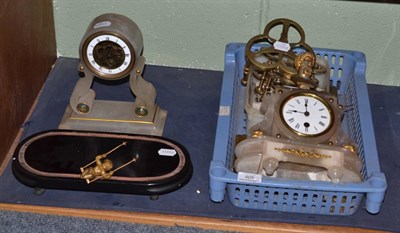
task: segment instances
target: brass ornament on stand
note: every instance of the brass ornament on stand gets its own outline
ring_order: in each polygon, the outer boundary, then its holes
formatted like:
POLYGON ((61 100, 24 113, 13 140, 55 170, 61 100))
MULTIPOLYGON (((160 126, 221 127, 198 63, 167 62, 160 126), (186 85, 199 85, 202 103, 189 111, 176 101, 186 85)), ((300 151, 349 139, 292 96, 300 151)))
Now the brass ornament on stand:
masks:
POLYGON ((126 146, 127 142, 124 142, 107 152, 106 153, 97 155, 93 161, 80 168, 81 173, 80 178, 86 180, 87 184, 89 184, 96 181, 100 179, 107 179, 111 178, 114 173, 119 170, 125 167, 134 162, 136 162, 139 157, 138 155, 137 155, 129 161, 115 169, 113 169, 113 164, 111 160, 107 158, 106 157, 118 149, 123 146, 126 146), (95 167, 90 165, 95 164, 95 167))

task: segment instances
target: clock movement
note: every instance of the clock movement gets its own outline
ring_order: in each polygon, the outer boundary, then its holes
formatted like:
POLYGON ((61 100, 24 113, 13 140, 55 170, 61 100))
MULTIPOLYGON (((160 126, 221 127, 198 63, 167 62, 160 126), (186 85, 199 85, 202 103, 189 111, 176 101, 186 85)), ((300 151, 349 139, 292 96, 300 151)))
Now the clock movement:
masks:
POLYGON ((156 91, 153 85, 142 77, 143 70, 145 65, 145 59, 142 55, 143 45, 143 38, 139 27, 131 20, 123 15, 113 14, 104 14, 95 18, 90 24, 80 44, 79 51, 80 61, 77 69, 84 75, 78 81, 73 91, 67 108, 59 128, 64 129, 87 130, 109 132, 136 133, 154 135, 162 135, 167 113, 156 104, 156 91), (118 80, 129 80, 130 91, 135 98, 134 102, 128 102, 108 100, 98 100, 92 84, 98 80, 104 80, 110 84, 114 83, 118 80))

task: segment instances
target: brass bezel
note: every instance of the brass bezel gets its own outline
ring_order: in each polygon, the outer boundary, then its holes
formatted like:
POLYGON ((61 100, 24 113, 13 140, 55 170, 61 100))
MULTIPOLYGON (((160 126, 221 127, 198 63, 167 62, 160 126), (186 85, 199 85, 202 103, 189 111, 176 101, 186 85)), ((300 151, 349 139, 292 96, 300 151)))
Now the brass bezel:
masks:
MULTIPOLYGON (((337 119, 336 119, 334 110, 330 103, 321 96, 316 93, 302 90, 294 93, 290 93, 290 94, 286 96, 282 96, 282 100, 277 103, 278 107, 278 114, 279 118, 278 121, 280 121, 282 125, 286 130, 282 129, 284 133, 289 132, 294 135, 298 139, 305 138, 314 140, 318 140, 319 137, 321 140, 325 140, 330 137, 333 132, 332 130, 337 123, 337 119), (321 102, 328 110, 330 118, 329 126, 323 131, 317 134, 305 134, 298 131, 289 126, 284 119, 283 114, 283 108, 288 101, 299 96, 307 96, 315 99, 321 102)), ((287 137, 291 138, 288 134, 287 137)))
POLYGON ((91 34, 89 37, 88 36, 85 40, 83 44, 82 48, 80 52, 80 56, 83 62, 83 66, 84 64, 90 71, 94 73, 96 77, 108 80, 116 80, 121 79, 127 76, 132 70, 136 61, 136 52, 133 47, 132 45, 127 38, 120 34, 115 32, 109 31, 102 31, 91 34), (116 37, 122 40, 128 47, 131 53, 131 61, 129 65, 123 72, 114 74, 109 74, 98 71, 95 67, 94 68, 88 59, 86 54, 87 48, 90 42, 95 38, 102 35, 111 35, 116 37))

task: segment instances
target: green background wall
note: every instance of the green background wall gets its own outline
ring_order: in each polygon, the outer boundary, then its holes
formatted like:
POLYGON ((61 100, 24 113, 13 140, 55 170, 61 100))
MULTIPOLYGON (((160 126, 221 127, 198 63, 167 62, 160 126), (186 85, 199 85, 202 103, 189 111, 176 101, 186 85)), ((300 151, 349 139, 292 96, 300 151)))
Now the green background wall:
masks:
POLYGON ((346 1, 322 0, 170 0, 166 1, 160 0, 54 0, 54 12, 58 52, 60 56, 78 57, 78 49, 80 41, 90 21, 101 13, 118 13, 128 16, 139 25, 144 37, 144 54, 148 64, 218 70, 223 70, 225 45, 230 42, 246 42, 252 37, 260 33, 268 22, 276 18, 289 18, 298 22, 306 32, 306 42, 314 47, 363 51, 367 57, 367 79, 369 83, 400 86, 400 4, 373 3, 346 1))

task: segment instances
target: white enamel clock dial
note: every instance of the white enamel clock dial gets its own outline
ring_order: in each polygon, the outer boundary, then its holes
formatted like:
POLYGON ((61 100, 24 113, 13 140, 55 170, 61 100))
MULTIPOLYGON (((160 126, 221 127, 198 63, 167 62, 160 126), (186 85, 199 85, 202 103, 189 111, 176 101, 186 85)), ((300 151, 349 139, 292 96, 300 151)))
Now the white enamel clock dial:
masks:
POLYGON ((98 74, 111 76, 116 75, 123 73, 126 73, 127 69, 129 68, 132 61, 132 55, 129 46, 120 38, 113 35, 107 34, 103 34, 97 36, 90 40, 84 52, 87 58, 87 62, 94 72, 98 74))
POLYGON ((318 96, 314 94, 306 93, 300 93, 293 96, 288 97, 282 104, 280 113, 283 119, 284 124, 292 131, 299 135, 304 136, 316 136, 321 135, 327 132, 331 127, 333 123, 333 116, 332 110, 326 101, 318 96))

